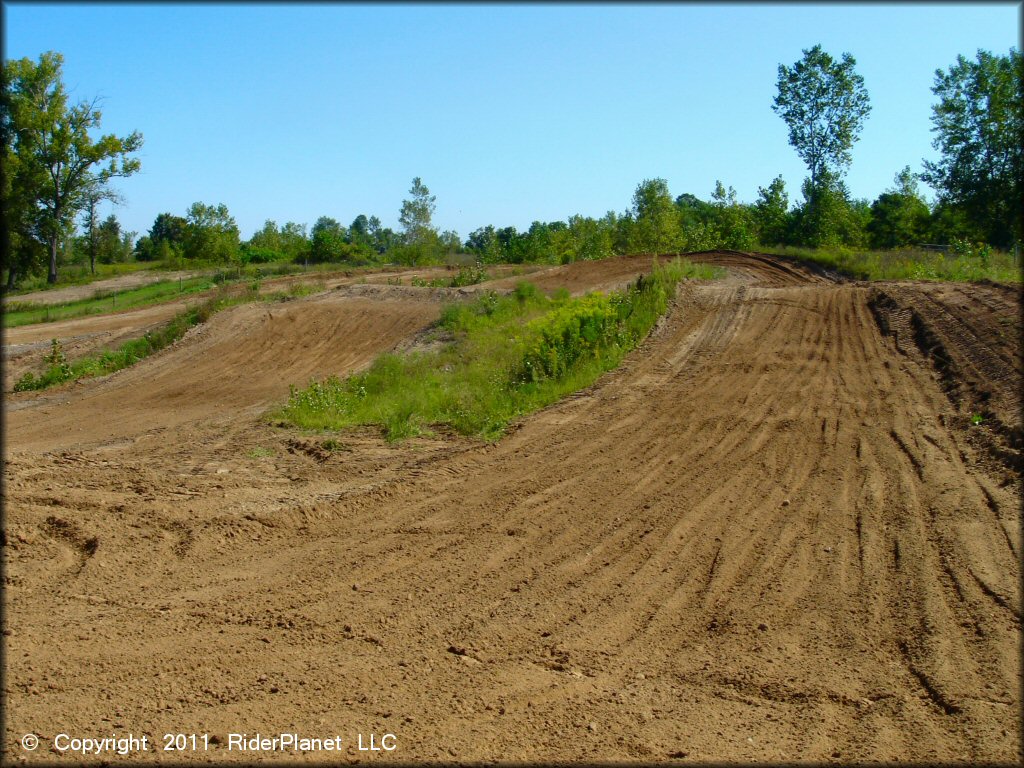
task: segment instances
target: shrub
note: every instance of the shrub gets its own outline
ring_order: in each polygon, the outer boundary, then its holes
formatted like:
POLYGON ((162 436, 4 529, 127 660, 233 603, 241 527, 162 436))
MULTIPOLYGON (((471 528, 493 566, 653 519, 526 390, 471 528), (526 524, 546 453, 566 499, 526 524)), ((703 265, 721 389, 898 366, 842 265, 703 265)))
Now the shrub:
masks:
POLYGON ((584 356, 597 356, 600 351, 619 341, 619 314, 611 299, 599 292, 563 305, 552 312, 531 322, 525 330, 531 341, 523 358, 521 368, 514 375, 514 379, 522 381, 536 381, 544 377, 559 377, 564 375, 578 359, 584 356))

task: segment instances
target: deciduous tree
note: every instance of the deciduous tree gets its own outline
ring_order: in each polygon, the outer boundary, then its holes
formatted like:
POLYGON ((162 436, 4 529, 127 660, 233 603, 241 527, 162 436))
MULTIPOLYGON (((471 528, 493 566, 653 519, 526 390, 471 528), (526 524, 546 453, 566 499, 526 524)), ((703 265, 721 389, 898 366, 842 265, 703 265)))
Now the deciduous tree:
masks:
POLYGON ((122 202, 122 198, 117 191, 108 186, 100 184, 92 184, 83 194, 82 223, 84 227, 91 274, 95 274, 95 265, 100 248, 98 230, 100 226, 98 208, 103 201, 118 203, 122 202))
POLYGON ((850 147, 857 141, 864 122, 871 109, 863 78, 854 71, 856 60, 848 53, 844 53, 840 61, 834 60, 819 44, 803 52, 803 58, 791 67, 780 65, 778 69, 777 92, 772 109, 783 118, 789 129, 789 141, 810 169, 812 187, 816 188, 823 171, 840 174, 851 161, 850 147))
POLYGON ((870 247, 878 249, 885 249, 902 247, 922 242, 929 226, 930 212, 919 190, 916 178, 908 165, 895 177, 895 187, 882 193, 871 205, 871 217, 867 227, 870 247))
POLYGON ((758 235, 757 240, 764 246, 785 244, 788 236, 790 223, 788 194, 785 189, 785 183, 781 175, 774 178, 767 188, 758 187, 758 198, 754 205, 753 213, 758 235))
POLYGON ((638 185, 633 195, 632 210, 634 221, 630 246, 632 250, 643 252, 662 252, 676 249, 680 239, 680 221, 679 214, 671 198, 666 180, 659 178, 645 180, 638 185))
POLYGON ((403 239, 405 247, 404 259, 410 263, 426 263, 439 256, 440 248, 438 233, 431 221, 436 208, 436 198, 422 182, 421 177, 415 177, 410 188, 410 198, 402 202, 399 219, 403 229, 403 239))
POLYGON ((922 178, 938 190, 940 202, 962 208, 976 228, 979 236, 998 246, 1009 247, 1014 240, 1024 239, 1024 196, 1022 190, 1024 171, 1024 62, 1020 53, 1012 48, 1007 56, 999 56, 980 49, 974 61, 961 56, 947 71, 937 70, 932 91, 940 99, 933 107, 934 147, 941 153, 938 161, 925 161, 922 178))
POLYGON ((196 202, 190 208, 187 215, 183 251, 186 258, 219 262, 229 262, 237 257, 239 246, 239 231, 234 219, 229 213, 225 204, 212 205, 196 202))
POLYGON ((17 156, 21 195, 34 205, 32 235, 46 244, 49 252, 48 282, 57 281, 57 257, 63 240, 73 228, 73 221, 85 203, 86 193, 97 186, 104 187, 112 178, 129 176, 140 168, 139 160, 130 156, 142 146, 142 135, 136 131, 124 137, 108 134, 94 139, 90 133, 100 126, 101 116, 96 99, 71 105, 62 78, 63 57, 55 51, 41 54, 38 63, 26 58, 5 63, 4 86, 9 92, 3 101, 4 115, 3 122, 7 124, 13 153, 17 156))

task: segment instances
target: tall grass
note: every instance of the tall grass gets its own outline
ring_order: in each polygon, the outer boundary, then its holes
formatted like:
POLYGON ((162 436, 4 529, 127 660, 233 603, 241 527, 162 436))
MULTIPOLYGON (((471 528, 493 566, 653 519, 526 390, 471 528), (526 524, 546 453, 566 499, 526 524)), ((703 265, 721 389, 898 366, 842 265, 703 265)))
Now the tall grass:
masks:
POLYGON ((911 249, 883 251, 858 250, 842 248, 809 248, 782 246, 770 249, 770 252, 813 262, 854 278, 864 280, 921 280, 971 282, 986 280, 1001 282, 1022 282, 1021 259, 1010 253, 994 251, 983 256, 911 249))
POLYGON ((432 427, 445 425, 463 434, 496 439, 512 421, 593 383, 602 373, 618 365, 624 355, 644 338, 659 316, 663 314, 679 280, 694 276, 718 276, 722 272, 678 260, 654 269, 625 291, 571 299, 565 291, 549 299, 529 283, 520 283, 511 295, 500 296, 490 291, 470 303, 447 305, 429 341, 445 341, 441 348, 381 355, 366 372, 343 379, 332 377, 301 390, 293 387, 287 403, 270 416, 305 428, 334 430, 357 425, 379 425, 389 441, 429 432, 432 427))

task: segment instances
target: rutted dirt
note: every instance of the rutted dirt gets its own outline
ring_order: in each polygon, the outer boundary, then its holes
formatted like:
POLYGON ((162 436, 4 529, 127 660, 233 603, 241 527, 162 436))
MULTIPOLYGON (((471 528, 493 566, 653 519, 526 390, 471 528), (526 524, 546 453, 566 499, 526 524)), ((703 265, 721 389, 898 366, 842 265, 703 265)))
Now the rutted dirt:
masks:
MULTIPOLYGON (((941 366, 884 322, 878 291, 900 306, 937 300, 943 308, 964 302, 952 287, 836 283, 820 272, 761 255, 701 254, 730 268, 725 282, 685 285, 665 322, 621 367, 584 392, 525 420, 494 446, 445 435, 389 446, 370 430, 326 438, 272 427, 259 414, 310 376, 353 370, 428 324, 440 306, 418 294, 359 295, 341 290, 278 305, 230 309, 173 348, 115 376, 55 393, 8 397, 6 419, 6 751, 49 761, 55 734, 209 732, 219 742, 208 752, 170 756, 250 760, 260 756, 226 749, 227 733, 342 735, 344 758, 361 758, 355 734, 396 734, 398 749, 369 759, 425 760, 862 761, 1005 761, 1020 759, 1020 477, 973 443, 971 425, 958 418, 961 369, 994 370, 961 344, 943 342, 952 364, 941 366), (26 754, 16 742, 27 731, 41 735, 40 750, 26 754)), ((571 291, 630 279, 638 258, 540 272, 552 289, 560 272, 571 291)), ((992 323, 949 309, 997 359, 1004 347, 990 335, 1019 304, 992 302, 992 323)), ((958 338, 955 321, 917 309, 933 338, 958 338)), ((989 381, 993 404, 1020 386, 1019 356, 1013 376, 989 381)), ((334 760, 326 752, 287 757, 334 760)))
POLYGON ((919 360, 923 358, 940 372, 944 388, 957 408, 956 418, 963 425, 971 424, 975 442, 984 442, 993 455, 1019 472, 1024 468, 1020 458, 1024 443, 1024 425, 1022 421, 1021 381, 1024 376, 1024 344, 1021 335, 1021 288, 991 283, 973 284, 896 283, 879 286, 873 301, 882 327, 891 334, 901 352, 919 360))
MULTIPOLYGON (((45 367, 43 360, 50 350, 50 341, 55 338, 59 340, 66 358, 70 361, 116 347, 129 340, 138 338, 168 322, 176 315, 212 296, 216 291, 212 290, 190 294, 186 299, 119 312, 23 326, 3 330, 3 391, 10 392, 18 379, 27 372, 39 372, 45 367)), ((301 284, 317 290, 328 290, 344 286, 381 285, 398 282, 408 286, 416 278, 422 280, 449 279, 457 272, 451 267, 424 267, 420 268, 392 268, 375 271, 341 271, 334 273, 305 273, 260 280, 260 293, 264 295, 287 290, 301 284)), ((524 276, 535 270, 535 266, 514 267, 499 265, 488 268, 490 272, 499 276, 511 272, 523 272, 524 276)), ((59 294, 62 289, 40 293, 40 295, 59 294)), ((92 285, 103 285, 110 289, 109 281, 100 281, 92 285)), ((193 273, 181 273, 190 278, 193 273)))
POLYGON ((84 442, 133 438, 139 434, 208 419, 230 420, 245 414, 255 414, 287 396, 290 385, 353 371, 437 319, 438 303, 351 298, 331 292, 280 304, 246 304, 213 316, 209 322, 196 327, 166 352, 102 379, 86 380, 54 391, 11 396, 7 406, 8 434, 18 434, 16 447, 51 449, 54 428, 63 433, 62 448, 76 446, 79 435, 84 442))

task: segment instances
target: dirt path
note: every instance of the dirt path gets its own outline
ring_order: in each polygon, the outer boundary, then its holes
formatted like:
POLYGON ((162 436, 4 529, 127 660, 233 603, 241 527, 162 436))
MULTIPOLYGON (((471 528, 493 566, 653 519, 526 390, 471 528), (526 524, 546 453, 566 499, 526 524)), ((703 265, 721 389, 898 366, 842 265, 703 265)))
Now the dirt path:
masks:
MULTIPOLYGON (((342 735, 345 758, 361 758, 355 734, 396 734, 395 760, 883 761, 1010 761, 1020 759, 1020 483, 976 449, 939 370, 880 330, 876 291, 772 259, 721 253, 733 276, 722 284, 686 287, 664 325, 624 365, 584 393, 537 414, 496 446, 442 437, 389 446, 370 432, 341 434, 336 445, 265 424, 259 413, 308 376, 353 369, 430 321, 436 303, 327 294, 274 307, 242 307, 215 318, 202 334, 111 378, 52 395, 7 400, 6 748, 11 755, 48 759, 55 734, 209 732, 218 740, 205 759, 255 759, 225 747, 228 733, 342 735), (15 741, 28 731, 41 735, 43 747, 28 756, 15 741)), ((595 286, 619 278, 628 264, 590 266, 595 286)), ((323 761, 326 753, 288 756, 323 761)))
MULTIPOLYGON (((51 339, 58 339, 68 360, 72 361, 108 349, 112 349, 129 340, 137 338, 169 321, 177 314, 213 295, 214 290, 193 294, 185 299, 125 311, 22 326, 3 330, 3 391, 11 392, 16 381, 27 371, 38 373, 45 367, 43 361, 49 352, 51 339)), ((392 268, 375 272, 339 271, 335 273, 305 273, 262 280, 259 291, 264 295, 287 290, 293 286, 304 285, 321 292, 358 284, 383 285, 396 281, 408 286, 415 277, 427 281, 439 278, 449 278, 456 273, 448 267, 392 268)), ((497 265, 489 268, 503 284, 508 281, 501 275, 514 272, 530 273, 537 270, 536 266, 516 267, 497 265)), ((480 289, 498 283, 493 281, 470 289, 480 289)), ((420 293, 431 293, 430 289, 419 289, 420 293)))
POLYGON ((188 279, 205 274, 211 274, 213 270, 183 270, 177 271, 155 270, 141 270, 116 277, 99 280, 85 284, 12 295, 8 298, 11 302, 47 305, 54 305, 91 298, 101 293, 107 293, 141 287, 163 281, 175 281, 181 279, 188 279))
POLYGON ((62 433, 61 448, 73 447, 78 434, 86 441, 130 439, 142 433, 207 419, 231 420, 244 413, 256 413, 286 398, 291 384, 305 385, 309 379, 351 372, 435 320, 440 306, 434 302, 371 300, 326 294, 286 303, 244 305, 214 316, 209 322, 193 329, 168 352, 100 380, 81 380, 75 385, 50 392, 12 396, 8 406, 7 427, 18 436, 16 449, 50 449, 55 429, 62 433))

